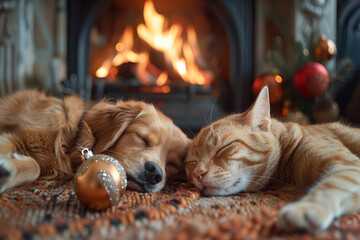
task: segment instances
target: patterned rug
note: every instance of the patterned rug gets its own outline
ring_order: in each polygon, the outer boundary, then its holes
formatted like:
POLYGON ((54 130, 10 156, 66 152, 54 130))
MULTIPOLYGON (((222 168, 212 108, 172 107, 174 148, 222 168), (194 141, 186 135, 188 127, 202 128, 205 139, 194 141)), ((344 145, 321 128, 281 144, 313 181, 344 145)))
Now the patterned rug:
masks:
POLYGON ((202 197, 197 189, 192 185, 180 180, 173 180, 167 184, 164 190, 159 193, 143 193, 127 190, 121 204, 107 211, 97 212, 86 209, 78 201, 72 187, 72 181, 38 181, 33 184, 10 191, 0 196, 0 239, 146 239, 226 239, 360 239, 360 214, 342 217, 334 222, 327 232, 315 235, 303 233, 288 234, 275 230, 274 223, 279 210, 285 203, 295 200, 296 196, 283 192, 267 191, 255 194, 243 193, 234 196, 222 197, 202 197))

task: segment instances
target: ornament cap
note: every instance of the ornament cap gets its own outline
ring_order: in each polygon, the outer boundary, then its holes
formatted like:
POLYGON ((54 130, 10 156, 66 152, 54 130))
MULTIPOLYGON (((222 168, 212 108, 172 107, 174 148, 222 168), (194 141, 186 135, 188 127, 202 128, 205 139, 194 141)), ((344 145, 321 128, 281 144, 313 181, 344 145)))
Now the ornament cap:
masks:
POLYGON ((83 148, 85 149, 82 149, 81 153, 85 158, 87 160, 92 157, 94 156, 93 152, 87 148, 83 148))

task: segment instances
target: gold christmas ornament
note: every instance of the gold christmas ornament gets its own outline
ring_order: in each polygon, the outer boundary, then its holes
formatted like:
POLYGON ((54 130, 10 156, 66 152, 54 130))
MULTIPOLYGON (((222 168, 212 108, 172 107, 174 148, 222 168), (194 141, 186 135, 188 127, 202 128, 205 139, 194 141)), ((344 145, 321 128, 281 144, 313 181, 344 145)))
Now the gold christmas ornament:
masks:
POLYGON ((325 62, 332 58, 336 53, 336 46, 334 42, 326 37, 325 35, 321 35, 315 47, 315 57, 317 61, 325 62))
POLYGON ((75 182, 75 191, 80 202, 89 208, 95 210, 104 210, 118 204, 123 196, 125 192, 127 185, 126 173, 125 173, 124 169, 118 161, 110 156, 101 154, 95 155, 89 150, 85 148, 82 153, 86 160, 81 164, 76 173, 75 182))

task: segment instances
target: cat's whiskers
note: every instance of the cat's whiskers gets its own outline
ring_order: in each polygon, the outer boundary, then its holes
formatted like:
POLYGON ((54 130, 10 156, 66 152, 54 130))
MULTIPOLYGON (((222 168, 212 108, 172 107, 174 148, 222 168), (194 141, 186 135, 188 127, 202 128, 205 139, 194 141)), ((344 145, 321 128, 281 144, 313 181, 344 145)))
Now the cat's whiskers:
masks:
MULTIPOLYGON (((218 143, 220 141, 220 137, 218 133, 214 130, 213 125, 209 125, 209 127, 214 136, 216 136, 216 139, 218 143)), ((220 130, 221 132, 221 127, 220 130)))
POLYGON ((264 184, 259 183, 253 180, 248 179, 247 181, 251 182, 252 183, 256 184, 261 187, 264 187, 264 184))
MULTIPOLYGON (((256 175, 252 174, 248 176, 251 178, 252 180, 252 178, 256 178, 265 179, 272 180, 276 181, 280 183, 286 183, 276 178, 270 177, 272 176, 256 175)), ((241 177, 234 177, 236 176, 233 177, 229 180, 237 179, 241 179, 241 177)))
POLYGON ((274 178, 269 176, 255 175, 251 175, 251 177, 254 177, 263 179, 267 179, 276 181, 280 183, 286 183, 282 181, 276 178, 274 178))
MULTIPOLYGON (((257 184, 262 186, 265 184, 261 184, 252 179, 255 179, 253 178, 262 179, 271 180, 284 184, 284 182, 270 176, 259 175, 251 174, 250 172, 249 176, 248 181, 255 183, 257 183, 257 184)), ((266 165, 270 165, 272 164, 262 163, 260 164, 258 164, 241 168, 241 170, 246 171, 252 168, 261 166, 266 165)), ((236 179, 237 180, 241 180, 242 178, 238 176, 234 176, 227 180, 231 181, 236 179)))
POLYGON ((206 117, 204 112, 203 115, 205 121, 208 126, 211 126, 211 124, 207 118, 206 117))
POLYGON ((193 139, 195 136, 194 132, 190 129, 190 128, 186 127, 186 128, 191 134, 193 139))
MULTIPOLYGON (((243 190, 240 191, 242 192, 248 192, 245 190, 247 186, 245 186, 242 182, 244 181, 242 181, 243 179, 242 178, 238 178, 238 179, 233 185, 232 183, 232 187, 238 187, 238 184, 240 184, 243 189, 243 190)), ((245 181, 256 184, 257 185, 262 188, 264 187, 264 184, 262 184, 250 179, 248 179, 245 181)))
POLYGON ((217 132, 213 129, 213 124, 212 126, 211 121, 211 119, 209 123, 209 119, 208 121, 205 115, 203 115, 204 117, 205 123, 206 121, 208 128, 209 126, 210 131, 213 135, 217 137, 217 141, 221 140, 220 139, 220 138, 217 132))
POLYGON ((252 168, 256 167, 260 167, 263 166, 267 168, 269 167, 273 167, 274 165, 272 163, 264 162, 262 163, 253 165, 244 167, 241 167, 240 170, 244 171, 245 169, 245 171, 252 168))
POLYGON ((215 103, 217 100, 217 98, 215 98, 212 104, 210 111, 210 115, 209 120, 210 118, 210 123, 214 122, 213 121, 213 117, 212 114, 213 116, 213 111, 215 103))
MULTIPOLYGON (((231 181, 235 179, 239 179, 239 177, 232 176, 233 174, 231 172, 227 171, 219 171, 221 172, 217 172, 210 177, 215 178, 219 178, 224 179, 228 181, 231 181), (223 174, 226 173, 228 174, 223 174)), ((253 166, 242 167, 241 170, 245 170, 245 171, 255 167, 257 167, 265 165, 267 163, 260 163, 262 164, 251 165, 253 166)), ((188 161, 190 162, 186 162, 185 164, 195 162, 197 161, 188 161)), ((250 176, 254 176, 256 175, 252 175, 250 176)), ((215 180, 219 180, 221 179, 217 179, 215 180)))
POLYGON ((246 170, 253 168, 262 166, 268 163, 265 162, 264 163, 256 164, 251 166, 241 167, 240 170, 243 170, 241 171, 246 170))
POLYGON ((211 177, 211 179, 216 180, 218 182, 225 182, 223 181, 228 182, 229 180, 233 180, 232 179, 231 173, 227 172, 226 173, 224 172, 218 172, 220 173, 213 174, 211 177))

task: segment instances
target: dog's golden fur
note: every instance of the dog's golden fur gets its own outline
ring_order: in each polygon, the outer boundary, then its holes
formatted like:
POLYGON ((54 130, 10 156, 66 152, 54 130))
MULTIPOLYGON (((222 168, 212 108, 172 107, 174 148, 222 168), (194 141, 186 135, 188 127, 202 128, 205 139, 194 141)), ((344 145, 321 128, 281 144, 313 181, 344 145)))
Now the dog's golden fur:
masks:
POLYGON ((129 186, 135 189, 150 192, 159 191, 165 184, 166 175, 173 175, 179 173, 189 140, 181 130, 174 125, 172 121, 153 106, 140 101, 120 101, 113 103, 104 100, 89 107, 75 96, 69 96, 62 99, 56 98, 35 90, 26 90, 0 99, 0 193, 10 188, 34 181, 39 178, 71 177, 81 162, 81 150, 86 147, 93 150, 95 154, 108 154, 119 160, 124 167, 129 177, 129 186), (157 173, 156 182, 151 174, 157 173), (150 166, 145 166, 150 162, 150 166))

